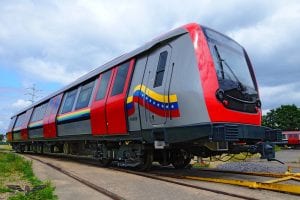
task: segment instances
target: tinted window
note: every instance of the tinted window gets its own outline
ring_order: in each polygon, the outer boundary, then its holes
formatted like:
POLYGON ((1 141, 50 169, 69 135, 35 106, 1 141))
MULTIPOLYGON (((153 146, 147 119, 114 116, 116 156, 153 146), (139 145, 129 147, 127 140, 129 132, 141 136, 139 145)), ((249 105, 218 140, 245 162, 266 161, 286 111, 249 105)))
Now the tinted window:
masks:
POLYGON ((154 87, 157 87, 162 85, 165 69, 167 59, 168 55, 168 52, 166 51, 164 51, 160 53, 159 60, 158 62, 156 74, 154 83, 154 87))
POLYGON ((16 117, 12 117, 14 118, 11 118, 10 123, 8 127, 8 131, 11 131, 15 123, 16 119, 16 117))
POLYGON ((17 128, 23 125, 23 124, 25 120, 26 113, 22 113, 24 114, 19 115, 17 119, 15 127, 17 128))
POLYGON ((104 98, 105 96, 109 81, 111 74, 112 71, 111 70, 106 72, 101 76, 101 78, 100 85, 97 93, 96 100, 99 100, 104 98))
POLYGON ((111 95, 112 96, 119 94, 123 92, 124 86, 126 79, 129 67, 130 62, 127 62, 118 67, 117 72, 117 74, 114 83, 111 95))
POLYGON ((63 106, 61 113, 64 114, 62 113, 66 113, 72 111, 73 105, 76 97, 77 91, 77 89, 73 90, 69 92, 67 92, 63 106))
POLYGON ((48 107, 48 103, 49 102, 45 103, 35 108, 33 112, 32 117, 30 121, 31 122, 33 122, 38 121, 43 119, 47 108, 48 107))
POLYGON ((89 104, 93 89, 94 85, 94 81, 91 82, 86 84, 82 86, 80 91, 76 105, 76 109, 84 108, 88 106, 88 104, 89 104))

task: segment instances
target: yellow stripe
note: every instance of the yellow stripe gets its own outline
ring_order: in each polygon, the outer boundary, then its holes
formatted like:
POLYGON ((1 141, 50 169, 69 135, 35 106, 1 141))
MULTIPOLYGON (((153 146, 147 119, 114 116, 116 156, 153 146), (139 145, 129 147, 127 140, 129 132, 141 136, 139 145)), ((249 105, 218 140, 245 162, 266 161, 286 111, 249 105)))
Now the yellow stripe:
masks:
POLYGON ((147 95, 153 99, 160 102, 165 103, 172 103, 177 102, 177 96, 176 94, 172 94, 168 96, 169 95, 162 95, 148 88, 144 85, 137 85, 134 90, 134 92, 140 90, 147 95))
POLYGON ((57 119, 59 119, 70 116, 77 114, 82 113, 90 112, 90 110, 88 107, 87 109, 76 111, 69 113, 64 114, 57 117, 57 119))
POLYGON ((129 103, 133 102, 133 96, 129 96, 127 99, 127 103, 129 103))

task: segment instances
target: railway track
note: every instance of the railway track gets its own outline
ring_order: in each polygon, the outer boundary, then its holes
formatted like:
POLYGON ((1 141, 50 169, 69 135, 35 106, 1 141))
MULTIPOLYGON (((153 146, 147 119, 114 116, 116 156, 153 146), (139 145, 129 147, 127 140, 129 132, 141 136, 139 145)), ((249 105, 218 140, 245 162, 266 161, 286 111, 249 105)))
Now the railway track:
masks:
MULTIPOLYGON (((126 173, 156 180, 173 184, 200 190, 216 193, 216 194, 248 200, 259 200, 256 198, 237 194, 209 188, 199 186, 187 183, 183 183, 175 179, 182 179, 182 177, 168 176, 164 175, 154 174, 143 172, 134 171, 126 169, 113 167, 110 167, 106 169, 108 169, 120 172, 126 173)), ((49 162, 47 162, 35 157, 30 154, 26 153, 26 156, 33 160, 40 162, 68 176, 101 193, 115 200, 124 200, 126 199, 104 188, 98 186, 93 183, 92 183, 87 180, 83 179, 67 170, 61 168, 54 165, 49 162)), ((95 166, 98 166, 97 162, 95 162, 95 160, 86 159, 82 159, 81 162, 83 161, 86 165, 87 164, 95 166)), ((78 161, 80 160, 76 159, 72 156, 71 157, 67 156, 59 156, 58 158, 70 159, 73 161, 78 161)), ((57 158, 55 155, 51 154, 47 155, 42 155, 46 157, 50 156, 52 158, 57 158)))
POLYGON ((56 166, 50 163, 29 155, 25 155, 28 157, 33 160, 37 161, 46 165, 60 172, 61 173, 66 175, 74 179, 90 188, 94 189, 95 191, 99 192, 108 197, 114 200, 127 200, 117 194, 110 191, 102 187, 96 185, 87 180, 80 177, 62 168, 56 166))
MULTIPOLYGON (((161 181, 192 188, 211 192, 227 196, 250 200, 254 200, 257 198, 247 196, 214 189, 209 188, 200 186, 192 183, 182 182, 182 180, 202 181, 209 182, 228 184, 245 187, 256 189, 262 189, 293 194, 300 195, 300 185, 279 184, 276 182, 284 181, 289 179, 299 181, 300 179, 300 174, 298 173, 275 174, 267 173, 261 173, 239 172, 234 171, 212 170, 208 169, 202 170, 198 170, 200 171, 217 173, 232 174, 236 174, 248 176, 255 176, 279 178, 265 183, 263 182, 259 182, 243 180, 226 179, 216 178, 211 178, 195 176, 187 175, 178 175, 178 173, 174 173, 152 172, 150 173, 134 171, 122 168, 110 167, 108 169, 126 173, 140 176, 152 179, 161 181)), ((74 161, 78 161, 83 162, 90 165, 99 166, 95 160, 84 158, 79 159, 74 156, 61 156, 61 154, 58 158, 68 159, 74 161)), ((57 155, 47 154, 46 156, 57 158, 57 155)), ((110 192, 102 188, 104 192, 110 192)), ((46 164, 51 166, 51 163, 43 163, 46 164)), ((34 159, 40 161, 36 158, 32 158, 34 159)))

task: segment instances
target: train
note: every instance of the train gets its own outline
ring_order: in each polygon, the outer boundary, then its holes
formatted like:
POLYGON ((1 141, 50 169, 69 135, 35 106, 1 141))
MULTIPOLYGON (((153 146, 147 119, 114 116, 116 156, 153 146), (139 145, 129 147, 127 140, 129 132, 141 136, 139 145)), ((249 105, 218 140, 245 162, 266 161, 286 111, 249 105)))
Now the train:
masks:
POLYGON ((176 168, 185 168, 190 162, 193 156, 207 157, 229 153, 238 153, 242 152, 261 153, 262 158, 272 160, 275 156, 273 142, 280 141, 282 136, 280 131, 261 126, 261 103, 255 74, 247 52, 241 45, 229 37, 208 27, 194 23, 190 23, 177 28, 155 38, 136 49, 118 57, 74 81, 70 84, 13 115, 10 122, 7 133, 7 139, 11 144, 14 150, 18 152, 55 153, 88 156, 98 160, 101 166, 113 165, 136 168, 140 170, 149 170, 154 161, 164 166, 172 164, 176 168))
POLYGON ((300 147, 300 131, 284 131, 282 132, 283 140, 283 144, 281 146, 287 145, 286 146, 297 148, 295 147, 300 147))

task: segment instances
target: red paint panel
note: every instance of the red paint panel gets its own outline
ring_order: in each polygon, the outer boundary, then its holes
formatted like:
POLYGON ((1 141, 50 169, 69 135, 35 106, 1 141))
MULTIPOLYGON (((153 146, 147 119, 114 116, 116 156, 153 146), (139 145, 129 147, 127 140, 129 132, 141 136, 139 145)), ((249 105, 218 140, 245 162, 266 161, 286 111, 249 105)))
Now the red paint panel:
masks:
POLYGON ((105 106, 108 94, 113 77, 113 73, 111 73, 107 89, 106 90, 105 96, 104 98, 100 100, 96 100, 96 96, 100 86, 102 78, 102 74, 99 76, 98 83, 96 87, 96 91, 94 94, 93 98, 93 102, 90 109, 90 113, 91 125, 92 135, 106 135, 107 133, 107 124, 105 110, 105 106))
POLYGON ((46 113, 43 120, 43 132, 44 138, 53 138, 57 137, 57 136, 56 117, 62 100, 63 94, 59 94, 51 99, 48 106, 46 113))
POLYGON ((28 127, 31 115, 32 115, 33 109, 32 107, 31 109, 27 110, 25 115, 25 119, 23 124, 21 128, 21 139, 24 140, 28 140, 28 127))
POLYGON ((12 132, 8 132, 6 135, 6 139, 8 142, 12 141, 12 132))
POLYGON ((12 118, 10 122, 9 126, 7 130, 6 137, 7 141, 12 141, 13 139, 13 134, 12 134, 14 126, 16 122, 17 117, 16 116, 12 118))
POLYGON ((253 114, 240 112, 231 110, 224 107, 221 102, 218 101, 215 96, 215 93, 219 86, 215 69, 213 59, 210 52, 206 38, 201 28, 198 24, 189 24, 184 27, 189 33, 192 40, 195 51, 197 62, 198 67, 200 74, 201 85, 202 85, 205 101, 208 112, 211 122, 224 122, 237 123, 257 125, 261 125, 261 110, 259 109, 258 113, 253 114))
MULTIPOLYGON (((127 127, 126 113, 125 110, 126 98, 130 80, 131 80, 131 76, 133 69, 134 64, 134 60, 133 58, 130 62, 130 63, 125 83, 122 93, 114 96, 111 96, 112 89, 113 87, 110 88, 110 94, 107 100, 106 107, 107 126, 108 134, 128 134, 127 127)), ((114 68, 114 75, 113 82, 114 84, 115 80, 118 68, 114 68)))

